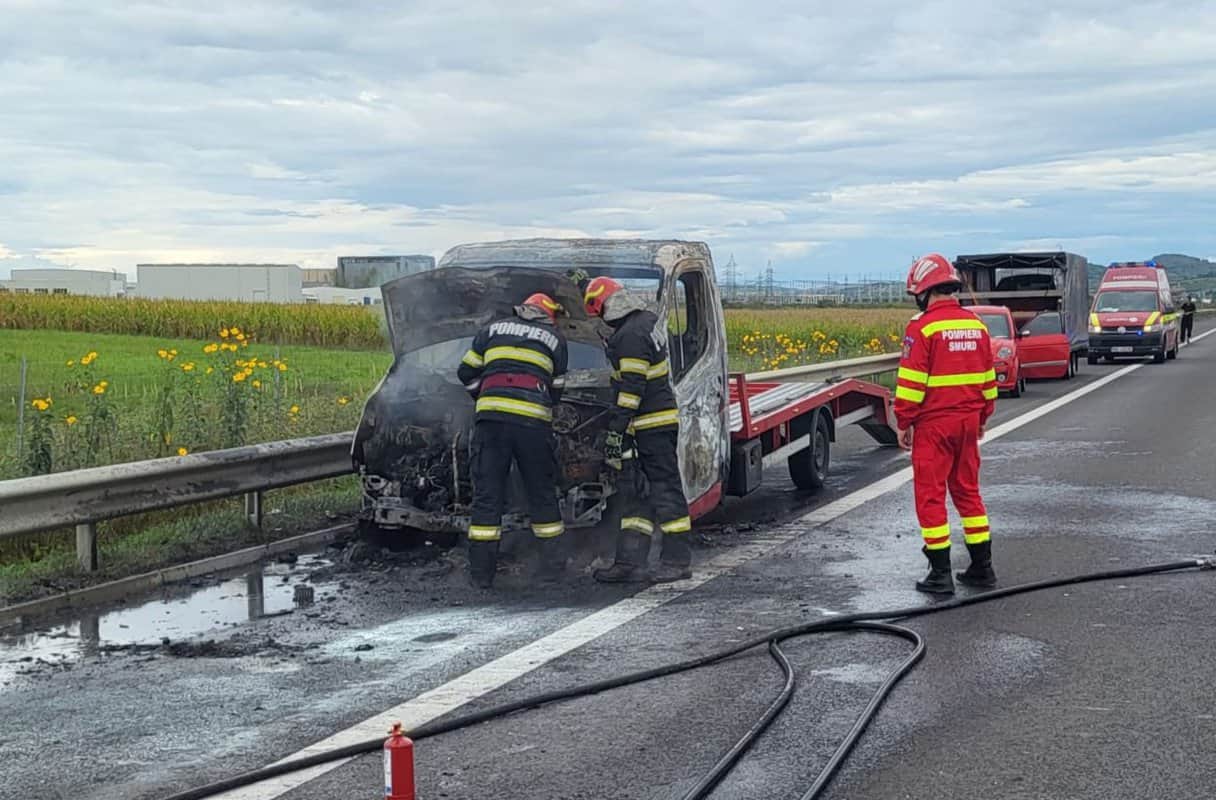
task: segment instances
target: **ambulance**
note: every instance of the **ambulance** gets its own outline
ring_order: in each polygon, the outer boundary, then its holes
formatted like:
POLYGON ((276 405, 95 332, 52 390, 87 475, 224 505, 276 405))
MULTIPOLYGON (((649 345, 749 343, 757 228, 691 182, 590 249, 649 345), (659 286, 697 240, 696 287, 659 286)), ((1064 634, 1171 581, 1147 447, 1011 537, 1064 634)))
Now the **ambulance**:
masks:
POLYGON ((1120 358, 1151 357, 1156 364, 1177 357, 1179 346, 1179 323, 1166 272, 1156 261, 1112 263, 1103 275, 1090 310, 1088 364, 1096 364, 1100 358, 1110 361, 1120 358))

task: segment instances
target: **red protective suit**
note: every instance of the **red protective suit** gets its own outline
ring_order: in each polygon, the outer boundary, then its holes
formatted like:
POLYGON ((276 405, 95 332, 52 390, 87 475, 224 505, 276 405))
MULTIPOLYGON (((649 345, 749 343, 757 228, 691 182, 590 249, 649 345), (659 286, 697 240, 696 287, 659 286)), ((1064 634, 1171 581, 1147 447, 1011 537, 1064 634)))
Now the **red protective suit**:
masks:
POLYGON ((916 510, 926 550, 944 550, 950 548, 950 532, 945 501, 947 489, 962 519, 966 543, 974 545, 990 540, 989 522, 979 489, 979 432, 993 412, 998 391, 987 329, 973 313, 961 307, 955 297, 934 302, 927 310, 913 319, 906 329, 896 391, 895 413, 900 429, 913 428, 912 456, 916 510))

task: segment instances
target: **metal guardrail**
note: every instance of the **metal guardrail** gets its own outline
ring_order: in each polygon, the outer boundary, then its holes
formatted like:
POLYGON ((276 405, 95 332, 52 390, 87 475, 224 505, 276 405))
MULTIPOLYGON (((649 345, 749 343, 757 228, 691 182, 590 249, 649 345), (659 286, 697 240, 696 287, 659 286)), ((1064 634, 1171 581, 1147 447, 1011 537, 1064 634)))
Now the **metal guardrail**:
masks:
MULTIPOLYGON (((76 526, 78 563, 86 572, 98 569, 96 524, 104 520, 244 494, 246 515, 252 524, 261 526, 261 492, 353 473, 351 447, 354 431, 321 436, 275 442, 218 451, 0 481, 0 538, 76 526)), ((896 369, 900 355, 889 354, 748 374, 748 381, 794 382, 810 378, 825 380, 871 375, 896 369)))
POLYGON ((899 352, 837 361, 832 361, 783 369, 747 374, 748 382, 797 382, 812 378, 826 381, 879 374, 897 369, 901 358, 899 352))
POLYGON ((0 482, 0 538, 76 526, 78 561, 87 572, 97 569, 96 523, 103 520, 244 494, 246 514, 254 525, 261 525, 261 492, 352 473, 351 447, 353 431, 189 455, 29 477, 0 482))

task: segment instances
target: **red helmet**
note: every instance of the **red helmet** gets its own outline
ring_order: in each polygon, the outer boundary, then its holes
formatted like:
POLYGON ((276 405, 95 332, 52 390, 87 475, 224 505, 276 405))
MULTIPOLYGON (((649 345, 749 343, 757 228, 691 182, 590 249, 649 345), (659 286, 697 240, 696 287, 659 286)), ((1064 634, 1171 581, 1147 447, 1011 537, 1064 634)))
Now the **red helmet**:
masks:
POLYGON ((602 316, 606 300, 610 297, 624 288, 619 282, 611 278, 601 276, 593 279, 589 282, 584 292, 584 305, 589 316, 602 316))
POLYGON ((919 258, 910 268, 907 278, 907 295, 921 295, 934 288, 949 284, 954 284, 960 288, 963 282, 961 276, 949 260, 940 254, 934 253, 919 258))
POLYGON ((537 307, 543 310, 549 317, 552 322, 556 322, 556 313, 562 309, 561 305, 546 294, 537 292, 529 296, 523 301, 523 305, 537 307))

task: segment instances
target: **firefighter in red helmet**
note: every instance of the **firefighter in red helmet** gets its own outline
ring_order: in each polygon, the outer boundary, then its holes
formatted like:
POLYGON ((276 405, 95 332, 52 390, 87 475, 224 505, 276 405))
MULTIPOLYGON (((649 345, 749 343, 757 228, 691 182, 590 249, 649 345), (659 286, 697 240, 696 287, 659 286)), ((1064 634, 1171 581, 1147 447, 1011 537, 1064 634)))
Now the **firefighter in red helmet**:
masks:
POLYGON ((475 398, 475 421, 471 444, 470 465, 473 493, 468 533, 470 577, 476 585, 489 589, 495 576, 508 479, 513 461, 520 473, 527 496, 532 533, 545 542, 541 562, 543 578, 556 577, 565 565, 558 538, 565 532, 557 497, 556 445, 552 432, 552 410, 562 393, 553 380, 568 371, 567 343, 555 324, 560 305, 545 293, 534 293, 514 308, 514 315, 495 320, 479 331, 458 367, 458 379, 475 398))
POLYGON ((923 538, 923 551, 931 568, 926 578, 916 583, 918 591, 946 595, 954 592, 950 555, 950 529, 945 501, 947 490, 962 520, 965 545, 970 555, 970 566, 956 575, 961 584, 990 588, 997 582, 992 566, 989 521, 979 488, 979 442, 993 410, 998 391, 987 329, 976 315, 961 306, 955 294, 964 286, 957 270, 943 255, 929 254, 915 261, 907 277, 907 293, 914 296, 920 310, 905 330, 894 408, 901 447, 911 450, 916 511, 923 538))
POLYGON ((604 447, 606 462, 622 471, 618 485, 623 507, 614 566, 595 572, 595 579, 602 582, 672 581, 691 577, 691 548, 686 538, 692 526, 678 462, 678 409, 670 381, 666 329, 657 316, 616 280, 602 276, 591 279, 584 287, 584 305, 589 316, 600 317, 614 330, 605 345, 613 373, 614 395, 604 447), (659 571, 653 575, 645 569, 652 534, 659 532, 663 538, 659 571))

